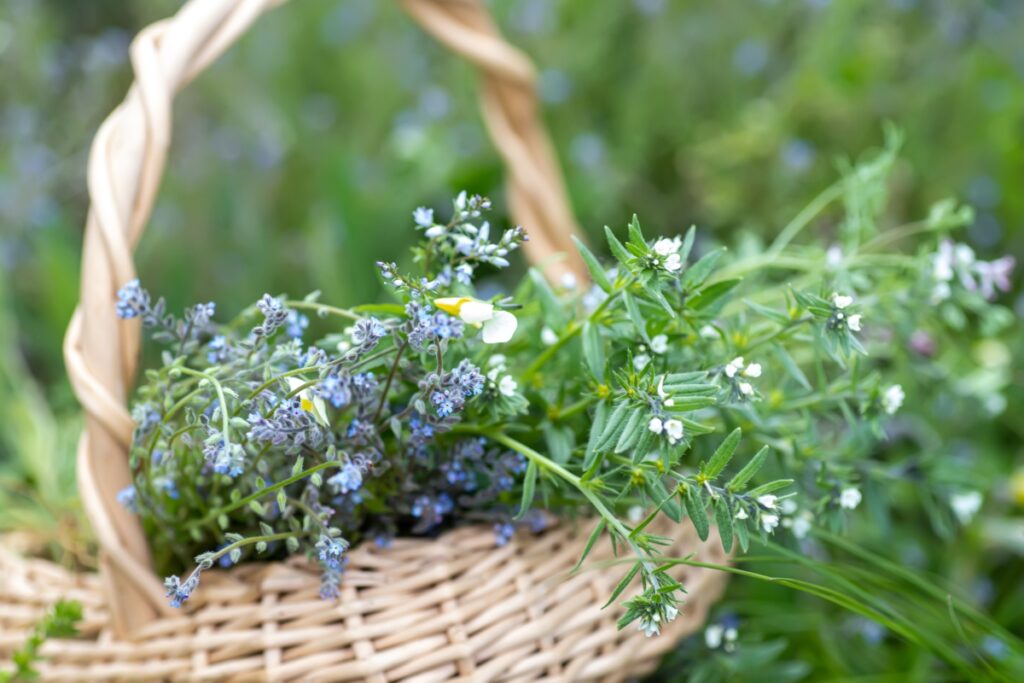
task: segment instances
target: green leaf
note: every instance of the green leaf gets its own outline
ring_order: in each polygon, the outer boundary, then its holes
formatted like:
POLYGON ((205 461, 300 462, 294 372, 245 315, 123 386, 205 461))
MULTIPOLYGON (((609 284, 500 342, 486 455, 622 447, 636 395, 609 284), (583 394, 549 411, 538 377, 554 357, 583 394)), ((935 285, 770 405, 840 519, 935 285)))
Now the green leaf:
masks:
POLYGON ((727 484, 727 490, 734 491, 741 489, 760 469, 763 465, 767 457, 769 450, 768 446, 763 446, 755 455, 727 484))
POLYGON ((725 496, 720 496, 715 505, 715 518, 723 548, 727 552, 731 551, 733 543, 733 516, 728 501, 725 496))
POLYGON ((565 325, 565 312, 552 288, 543 274, 535 268, 531 268, 528 273, 535 294, 539 300, 544 317, 545 322, 554 329, 562 329, 565 325))
POLYGON ((618 404, 608 419, 603 431, 601 437, 597 442, 595 448, 601 450, 608 448, 614 443, 623 428, 628 417, 629 409, 629 403, 625 401, 618 404))
POLYGON ((700 493, 694 486, 687 487, 684 499, 687 512, 700 539, 704 542, 709 536, 710 526, 709 522, 700 493))
POLYGON ((294 477, 298 475, 302 472, 303 468, 303 457, 299 456, 295 461, 292 468, 291 472, 291 476, 294 477))
POLYGON ((638 572, 641 566, 641 562, 636 562, 628 573, 619 581, 608 600, 603 606, 602 609, 606 608, 614 602, 628 586, 638 572))
POLYGON ((779 479, 759 486, 747 491, 746 495, 753 497, 755 497, 769 493, 786 487, 792 484, 794 480, 790 479, 779 479))
MULTIPOLYGON (((282 489, 278 490, 276 498, 279 510, 283 513, 287 508, 287 497, 285 491, 282 489)), ((264 534, 267 535, 273 533, 272 531, 268 532, 264 530, 264 534)))
POLYGON ((635 298, 626 290, 622 295, 623 302, 633 324, 637 331, 644 340, 650 343, 646 328, 645 322, 635 298))
POLYGON ((257 501, 254 500, 249 502, 249 507, 251 511, 258 515, 262 516, 264 512, 263 505, 257 501))
POLYGON ((611 252, 624 267, 632 257, 619 240, 615 236, 609 227, 605 226, 605 232, 611 252))
POLYGON ((682 263, 686 263, 692 250, 695 239, 696 229, 696 225, 691 225, 686 234, 680 249, 678 253, 682 263))
POLYGON ((606 527, 606 521, 603 518, 595 527, 589 536, 580 558, 572 571, 578 570, 580 568, 596 542, 606 527))
POLYGON ((614 450, 615 453, 622 453, 630 449, 640 436, 640 430, 646 429, 645 419, 647 412, 645 409, 639 408, 632 411, 615 445, 614 450))
POLYGON ((518 514, 513 518, 516 520, 522 519, 531 506, 534 496, 536 483, 538 472, 538 468, 535 460, 530 460, 524 477, 522 497, 520 508, 518 514))
POLYGON ((812 386, 791 355, 787 352, 783 346, 776 344, 772 346, 785 371, 805 389, 809 391, 813 390, 812 386))
POLYGON ((713 271, 718 261, 725 252, 725 247, 722 247, 707 254, 687 269, 683 274, 680 280, 681 287, 686 291, 692 291, 700 287, 713 271))
POLYGON ((733 279, 718 281, 702 289, 688 301, 688 307, 694 310, 702 310, 710 306, 718 301, 743 281, 738 278, 733 279))
POLYGON ((732 431, 720 445, 706 464, 703 470, 704 475, 713 480, 724 469, 731 459, 740 441, 742 435, 742 431, 739 427, 732 431))
POLYGON ((734 524, 734 529, 736 538, 742 551, 747 552, 749 545, 749 533, 745 522, 741 521, 738 523, 734 524))
POLYGON ((582 333, 582 339, 584 358, 588 367, 592 374, 600 383, 604 383, 605 360, 603 347, 598 330, 589 320, 584 325, 582 333))
POLYGON ((635 248, 646 251, 647 247, 646 240, 643 235, 637 215, 633 214, 632 218, 628 226, 629 244, 635 248))
POLYGON ((600 438, 603 434, 608 418, 608 406, 607 402, 603 401, 598 403, 594 413, 587 445, 585 453, 583 469, 588 471, 593 464, 598 454, 597 447, 600 438))
POLYGON ((758 303, 747 299, 743 299, 744 304, 761 315, 773 321, 783 325, 788 325, 791 321, 790 317, 784 312, 780 312, 758 303))
POLYGON ((581 255, 595 284, 609 294, 612 290, 612 286, 607 277, 607 273, 598 260, 585 244, 574 235, 572 239, 577 249, 581 255))

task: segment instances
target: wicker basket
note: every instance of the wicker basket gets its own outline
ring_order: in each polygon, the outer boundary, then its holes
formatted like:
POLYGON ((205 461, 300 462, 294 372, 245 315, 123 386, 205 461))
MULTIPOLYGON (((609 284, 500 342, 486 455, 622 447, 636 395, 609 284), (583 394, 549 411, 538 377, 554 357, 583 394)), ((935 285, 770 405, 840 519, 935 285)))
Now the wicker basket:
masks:
MULTIPOLYGON (((637 630, 617 631, 615 609, 600 610, 622 570, 610 565, 611 544, 599 543, 583 571, 572 573, 588 531, 565 523, 537 536, 521 536, 496 549, 490 528, 464 527, 433 540, 399 539, 388 551, 365 546, 352 552, 338 602, 319 600, 319 573, 300 559, 204 573, 202 587, 183 611, 168 607, 138 520, 115 502, 116 493, 130 482, 127 456, 133 425, 125 406, 135 373, 139 343, 138 325, 115 318, 116 289, 135 276, 131 252, 147 222, 164 167, 170 137, 172 96, 205 68, 278 0, 191 0, 175 16, 142 30, 130 52, 137 77, 125 100, 102 125, 93 143, 88 172, 91 205, 84 239, 80 304, 65 339, 66 368, 87 416, 77 461, 80 494, 100 546, 99 575, 76 575, 47 563, 0 551, 0 657, 7 656, 46 607, 61 596, 77 599, 87 608, 82 639, 49 642, 45 647, 44 678, 59 680, 366 680, 371 681, 620 680, 651 670, 660 655, 698 627, 721 590, 724 574, 685 567, 677 570, 690 592, 682 614, 659 638, 646 639, 637 630)), ((479 0, 403 0, 403 6, 428 32, 479 68, 483 117, 508 171, 507 193, 511 214, 530 231, 528 257, 536 263, 555 253, 574 254, 569 238, 576 230, 557 162, 538 115, 530 60, 503 41, 479 0)), ((692 554, 714 563, 725 560, 716 537, 702 545, 687 524, 668 531, 677 536, 671 554, 692 554)), ((579 260, 545 261, 549 274, 568 271, 585 277, 579 260)))

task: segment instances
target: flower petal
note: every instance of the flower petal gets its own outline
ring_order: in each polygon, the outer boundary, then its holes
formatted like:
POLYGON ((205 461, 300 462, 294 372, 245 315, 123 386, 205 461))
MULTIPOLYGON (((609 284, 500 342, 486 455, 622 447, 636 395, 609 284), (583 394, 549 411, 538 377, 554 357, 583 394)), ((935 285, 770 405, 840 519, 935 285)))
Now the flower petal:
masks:
POLYGON ((459 311, 462 305, 471 300, 466 297, 445 297, 435 299, 434 304, 437 308, 451 315, 459 315, 459 311))
POLYGON ((476 324, 483 323, 490 320, 495 316, 494 307, 492 304, 469 299, 463 302, 459 308, 458 316, 465 322, 471 324, 476 324))
POLYGON ((506 311, 497 310, 493 312, 493 316, 483 324, 482 338, 485 343, 490 344, 503 343, 509 341, 516 330, 518 323, 514 315, 506 311))

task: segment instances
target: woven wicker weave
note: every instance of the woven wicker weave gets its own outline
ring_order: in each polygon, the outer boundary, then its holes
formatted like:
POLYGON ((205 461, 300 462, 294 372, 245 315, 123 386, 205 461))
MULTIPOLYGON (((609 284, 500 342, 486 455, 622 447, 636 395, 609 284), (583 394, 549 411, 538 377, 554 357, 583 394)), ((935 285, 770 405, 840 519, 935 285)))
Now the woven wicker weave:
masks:
MULTIPOLYGON (((658 638, 646 639, 636 631, 617 632, 615 608, 600 609, 623 568, 599 565, 612 557, 609 543, 598 544, 584 572, 569 574, 587 537, 566 524, 496 549, 490 528, 471 527, 450 532, 435 540, 399 540, 388 551, 367 547, 352 551, 339 602, 320 601, 318 571, 297 560, 204 573, 203 584, 184 611, 169 608, 138 521, 116 503, 116 493, 130 482, 127 456, 133 425, 125 406, 134 378, 139 344, 138 325, 116 319, 114 303, 119 286, 136 276, 131 253, 147 222, 163 170, 170 140, 172 97, 232 44, 259 15, 281 0, 191 0, 173 17, 142 30, 130 49, 136 79, 125 100, 100 127, 91 152, 88 176, 91 203, 83 249, 81 299, 64 344, 69 376, 87 416, 78 454, 79 490, 100 547, 100 575, 76 576, 46 563, 0 553, 0 657, 8 654, 43 608, 61 595, 81 600, 87 611, 82 640, 47 643, 44 676, 51 679, 300 680, 438 681, 443 680, 621 680, 649 669, 679 638, 698 628, 720 591, 724 574, 680 567, 690 594, 682 615, 658 638)), ((577 231, 556 159, 537 113, 533 68, 526 57, 503 41, 479 0, 403 0, 402 5, 428 32, 479 68, 483 118, 507 168, 509 210, 530 234, 528 256, 536 263, 556 253, 574 254, 569 237, 577 231)), ((672 554, 696 554, 707 561, 724 560, 716 538, 702 545, 685 526, 666 530, 678 536, 672 554)), ((568 271, 585 277, 578 259, 544 262, 550 275, 568 271)))

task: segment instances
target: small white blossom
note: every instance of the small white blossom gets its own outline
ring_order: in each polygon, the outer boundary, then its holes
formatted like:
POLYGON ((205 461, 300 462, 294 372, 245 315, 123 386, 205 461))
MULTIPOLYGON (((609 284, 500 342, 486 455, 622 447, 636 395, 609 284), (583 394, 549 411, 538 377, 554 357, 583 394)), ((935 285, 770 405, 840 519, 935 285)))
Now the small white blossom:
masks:
POLYGON ((848 328, 853 331, 857 332, 861 331, 862 327, 861 323, 862 319, 861 314, 854 314, 850 315, 847 321, 848 328))
POLYGON ((862 499, 862 495, 859 489, 855 487, 847 487, 840 492, 839 503, 841 508, 852 510, 858 507, 862 499))
POLYGON ((509 375, 505 375, 500 381, 498 387, 501 394, 508 397, 514 396, 518 387, 517 382, 509 375))
POLYGON ((717 649, 722 645, 724 630, 725 630, 723 626, 719 624, 714 624, 709 626, 705 629, 704 636, 706 646, 711 649, 717 649))
POLYGON ((670 444, 674 444, 683 438, 684 426, 680 420, 676 419, 669 419, 664 424, 664 429, 670 443, 670 444))
POLYGON ((968 524, 979 510, 983 501, 983 497, 981 493, 977 491, 968 491, 954 494, 950 498, 951 508, 961 524, 968 524))
POLYGON ((704 325, 699 331, 700 336, 705 339, 718 339, 720 335, 717 329, 713 326, 709 324, 710 325, 704 325))
POLYGON ((562 275, 561 279, 561 283, 564 288, 568 290, 574 290, 577 285, 577 279, 575 275, 571 272, 567 272, 562 275))
POLYGON ((652 338, 650 346, 652 352, 659 354, 663 354, 667 352, 668 346, 668 339, 666 334, 659 334, 652 338))
POLYGON ((654 243, 654 250, 659 256, 666 257, 677 253, 681 245, 681 244, 677 239, 661 238, 654 243))
POLYGON ((736 514, 734 519, 742 520, 746 520, 749 516, 745 508, 740 508, 736 514))
POLYGON ((634 357, 633 362, 634 367, 637 371, 641 371, 649 363, 651 359, 649 355, 645 354, 641 354, 634 357))
POLYGON ((832 301, 836 308, 844 309, 851 305, 854 300, 852 296, 844 295, 837 293, 833 293, 832 297, 832 301))
POLYGON ((434 238, 439 237, 443 235, 445 231, 444 227, 439 225, 435 225, 428 228, 424 233, 427 238, 434 238))
POLYGON ((754 394, 754 390, 751 384, 747 382, 739 382, 737 385, 741 393, 745 396, 751 396, 754 394))
POLYGON ((645 511, 643 507, 639 505, 635 505, 628 508, 627 515, 628 519, 632 524, 636 524, 643 520, 645 515, 645 511))
POLYGON ((841 247, 837 245, 831 245, 826 252, 826 263, 829 268, 833 270, 838 269, 842 264, 844 257, 841 247))
POLYGON ((757 498, 757 502, 762 506, 768 509, 775 509, 777 501, 777 496, 769 494, 761 496, 757 498))
POLYGON ((796 501, 791 498, 786 498, 779 503, 779 507, 781 512, 788 515, 792 515, 797 511, 798 507, 796 501))
POLYGON ((487 365, 490 367, 504 367, 504 365, 507 357, 503 354, 493 354, 488 358, 487 365))
POLYGON ((682 260, 678 253, 672 253, 666 259, 664 265, 665 270, 671 273, 679 272, 682 268, 682 260))
POLYGON ((762 373, 762 366, 758 363, 751 363, 745 367, 742 374, 747 377, 755 378, 759 378, 762 373))
POLYGON ((648 424, 648 429, 652 432, 656 434, 661 434, 663 430, 664 426, 662 420, 657 417, 652 417, 648 424))
POLYGON ((812 525, 812 519, 809 513, 805 511, 793 519, 791 527, 791 531, 796 538, 802 540, 808 535, 812 525))
POLYGON ((732 378, 744 368, 744 361, 743 357, 736 357, 725 366, 725 374, 730 378, 732 378))
POLYGON ((882 405, 883 409, 887 414, 892 415, 898 411, 904 402, 905 397, 905 393, 901 385, 895 384, 886 389, 882 397, 882 405))
POLYGON ((766 533, 772 533, 779 524, 780 516, 773 514, 763 514, 761 518, 762 527, 766 533))
POLYGON ((547 346, 551 346, 558 342, 558 335, 549 327, 544 327, 541 332, 541 340, 543 344, 547 346))

